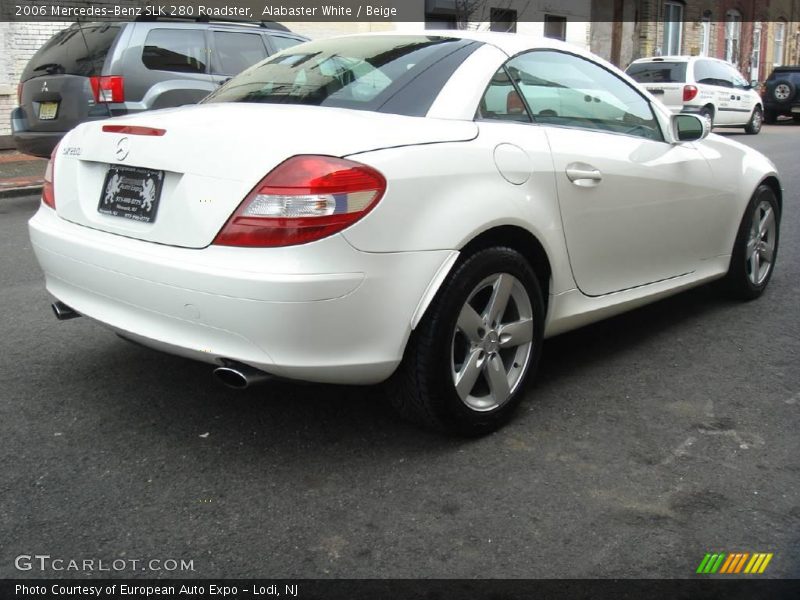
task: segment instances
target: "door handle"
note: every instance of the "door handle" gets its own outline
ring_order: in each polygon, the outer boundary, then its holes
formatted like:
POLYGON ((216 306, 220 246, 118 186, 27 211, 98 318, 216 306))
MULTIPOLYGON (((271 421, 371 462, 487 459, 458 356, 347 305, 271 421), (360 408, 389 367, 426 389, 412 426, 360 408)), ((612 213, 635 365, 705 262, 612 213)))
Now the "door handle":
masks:
POLYGON ((572 163, 566 167, 566 174, 569 180, 579 186, 588 186, 595 185, 602 180, 602 175, 600 171, 593 166, 583 163, 572 163))

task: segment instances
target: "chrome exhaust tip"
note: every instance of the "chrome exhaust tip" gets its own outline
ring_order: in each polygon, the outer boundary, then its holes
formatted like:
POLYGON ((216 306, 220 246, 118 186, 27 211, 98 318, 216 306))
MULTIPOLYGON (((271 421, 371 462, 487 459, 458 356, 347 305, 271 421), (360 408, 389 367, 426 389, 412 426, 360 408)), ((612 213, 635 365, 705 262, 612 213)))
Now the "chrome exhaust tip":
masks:
POLYGON ((67 305, 62 302, 58 301, 52 304, 51 307, 57 319, 61 321, 68 320, 76 318, 83 316, 82 315, 67 305))
POLYGON ((227 361, 225 366, 214 368, 213 373, 214 377, 222 384, 233 389, 242 390, 259 383, 272 379, 272 376, 265 372, 247 365, 231 361, 227 361))

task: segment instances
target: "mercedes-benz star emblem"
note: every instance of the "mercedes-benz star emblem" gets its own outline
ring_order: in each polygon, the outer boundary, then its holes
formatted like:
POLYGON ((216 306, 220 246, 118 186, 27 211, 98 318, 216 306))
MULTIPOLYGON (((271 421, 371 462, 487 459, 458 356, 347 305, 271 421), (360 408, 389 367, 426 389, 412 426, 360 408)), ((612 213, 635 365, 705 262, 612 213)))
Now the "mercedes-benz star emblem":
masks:
POLYGON ((124 160, 128 156, 130 149, 130 143, 128 137, 122 137, 117 143, 115 154, 117 160, 120 161, 124 160))

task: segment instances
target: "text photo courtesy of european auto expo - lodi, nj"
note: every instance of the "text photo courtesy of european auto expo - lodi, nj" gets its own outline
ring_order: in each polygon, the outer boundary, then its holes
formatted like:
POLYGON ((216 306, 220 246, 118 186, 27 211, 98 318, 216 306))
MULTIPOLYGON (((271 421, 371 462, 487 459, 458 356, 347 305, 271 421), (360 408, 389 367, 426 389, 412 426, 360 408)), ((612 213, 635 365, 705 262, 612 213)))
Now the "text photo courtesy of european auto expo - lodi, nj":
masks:
POLYGON ((12 0, 0 12, 0 232, 4 306, 1 415, 4 427, 0 497, 0 598, 250 597, 331 598, 797 598, 800 502, 796 480, 800 415, 797 192, 800 181, 800 6, 791 0, 739 4, 725 0, 539 0, 287 1, 12 0))

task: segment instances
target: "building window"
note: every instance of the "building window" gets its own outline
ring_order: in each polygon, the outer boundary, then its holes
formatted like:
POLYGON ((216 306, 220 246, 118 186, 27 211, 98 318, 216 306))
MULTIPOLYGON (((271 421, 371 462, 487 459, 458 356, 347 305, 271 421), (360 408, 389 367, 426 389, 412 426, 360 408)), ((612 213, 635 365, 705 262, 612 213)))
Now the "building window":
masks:
POLYGON ((761 23, 753 23, 753 44, 750 65, 750 81, 758 81, 760 76, 761 48, 761 39, 762 27, 761 23))
POLYGON ((739 65, 740 57, 740 50, 741 30, 742 18, 741 13, 735 10, 729 10, 726 14, 725 45, 725 59, 729 62, 737 66, 739 65))
POLYGON ((566 34, 567 18, 564 17, 546 14, 544 17, 544 37, 555 39, 566 41, 566 34))
POLYGON ((675 2, 664 2, 664 31, 662 49, 662 55, 679 55, 681 52, 681 44, 683 20, 683 5, 675 2))
POLYGON ((702 34, 700 56, 710 56, 711 24, 711 15, 707 11, 703 15, 701 20, 702 34))
POLYGON ((490 13, 490 27, 491 31, 502 32, 509 32, 516 33, 517 29, 517 11, 510 9, 491 8, 490 13))
POLYGON ((785 41, 786 23, 783 21, 777 21, 775 24, 773 58, 773 66, 779 66, 783 65, 785 41))

